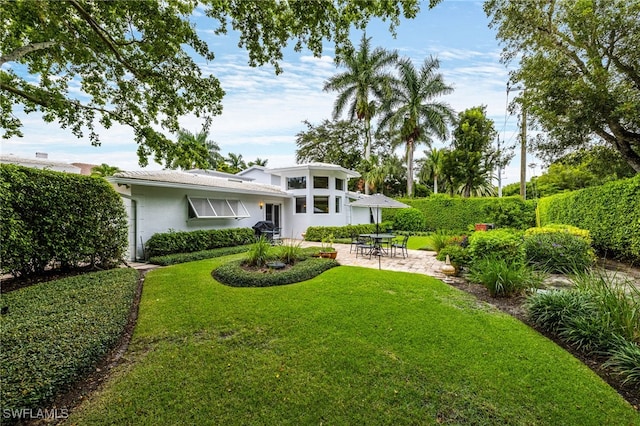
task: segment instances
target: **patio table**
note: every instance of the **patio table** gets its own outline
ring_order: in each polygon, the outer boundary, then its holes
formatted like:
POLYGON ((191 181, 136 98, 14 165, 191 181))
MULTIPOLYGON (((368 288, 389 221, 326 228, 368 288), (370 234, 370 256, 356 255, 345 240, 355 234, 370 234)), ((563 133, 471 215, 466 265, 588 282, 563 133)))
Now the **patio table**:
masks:
POLYGON ((371 234, 360 234, 360 237, 371 238, 373 242, 373 247, 371 255, 380 256, 384 256, 389 255, 389 251, 383 246, 386 241, 388 243, 396 237, 394 234, 386 233, 373 233, 371 234))

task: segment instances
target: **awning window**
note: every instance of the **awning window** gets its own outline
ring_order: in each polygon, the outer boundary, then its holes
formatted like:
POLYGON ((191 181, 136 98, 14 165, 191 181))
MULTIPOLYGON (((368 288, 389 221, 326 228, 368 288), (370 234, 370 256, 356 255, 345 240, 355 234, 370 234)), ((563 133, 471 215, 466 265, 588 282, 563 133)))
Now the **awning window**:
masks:
POLYGON ((230 218, 251 217, 241 200, 218 199, 206 198, 197 198, 187 197, 189 206, 189 218, 230 218))

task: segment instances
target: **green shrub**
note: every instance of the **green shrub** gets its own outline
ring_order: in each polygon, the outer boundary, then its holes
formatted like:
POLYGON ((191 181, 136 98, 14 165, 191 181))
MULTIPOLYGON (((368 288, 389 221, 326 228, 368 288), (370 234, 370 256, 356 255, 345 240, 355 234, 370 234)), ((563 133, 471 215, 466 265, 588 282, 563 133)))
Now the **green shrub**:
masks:
POLYGON ((240 253, 248 251, 251 246, 249 245, 240 245, 242 246, 226 247, 217 249, 207 250, 189 253, 180 253, 162 256, 154 256, 149 259, 149 263, 165 266, 182 263, 218 257, 240 253))
POLYGON ((487 231, 475 232, 469 237, 469 250, 472 259, 472 263, 484 258, 489 257, 508 260, 512 263, 524 262, 524 248, 522 243, 523 239, 519 232, 506 229, 488 230, 487 231))
POLYGON ((255 235, 253 229, 249 228, 229 228, 225 229, 218 229, 175 232, 177 231, 171 231, 164 233, 156 233, 147 241, 145 251, 148 258, 179 253, 189 253, 214 249, 217 248, 238 246, 247 244, 255 241, 255 235))
POLYGON ((627 258, 636 261, 640 260, 640 174, 633 178, 611 182, 601 186, 593 187, 543 198, 539 201, 538 208, 540 224, 558 223, 569 224, 589 231, 593 241, 593 246, 600 252, 627 258))
POLYGON ((525 257, 528 263, 537 269, 545 271, 549 273, 572 273, 584 271, 591 267, 594 263, 595 259, 595 253, 584 237, 574 235, 567 232, 544 232, 525 235, 524 242, 525 257))
POLYGON ((2 334, 0 340, 0 375, 2 382, 0 389, 0 405, 4 409, 36 409, 46 407, 57 393, 65 391, 77 380, 92 369, 117 343, 127 324, 138 282, 138 272, 132 269, 119 268, 111 270, 81 275, 34 285, 2 295, 3 306, 8 306, 8 313, 2 316, 2 334))
POLYGON ((492 203, 488 204, 484 207, 485 212, 490 219, 488 223, 492 223, 499 228, 511 228, 524 230, 535 225, 535 217, 536 201, 532 200, 522 201, 520 197, 514 198, 499 198, 492 203))
POLYGON ((127 216, 121 199, 108 182, 101 178, 2 164, 0 168, 0 215, 2 222, 0 229, 0 257, 2 261, 2 272, 8 272, 17 277, 42 274, 46 268, 58 265, 64 270, 78 269, 86 265, 98 266, 104 269, 114 267, 122 261, 127 245, 127 216))
POLYGON ((261 270, 247 270, 242 267, 243 260, 229 262, 219 267, 212 272, 213 277, 218 281, 226 285, 234 287, 266 287, 290 284, 305 281, 315 277, 325 271, 340 265, 337 261, 331 259, 317 258, 312 257, 298 262, 288 269, 282 270, 270 270, 266 272, 261 270))
POLYGON ((611 351, 609 359, 604 364, 605 367, 611 368, 623 378, 623 384, 627 384, 638 386, 640 385, 640 344, 620 339, 613 349, 611 351))
POLYGON ((590 246, 592 243, 592 239, 588 230, 582 229, 571 225, 559 224, 548 224, 540 227, 533 227, 526 230, 524 235, 527 236, 533 235, 541 233, 568 233, 575 236, 583 238, 590 246))
MULTIPOLYGON (((354 235, 372 233, 376 231, 376 224, 363 224, 361 225, 331 226, 311 226, 307 228, 304 239, 307 241, 315 241, 320 242, 329 235, 333 235, 335 240, 342 239, 349 239, 354 235)), ((392 222, 383 222, 379 225, 379 229, 384 230, 393 226, 392 222)))
POLYGON ((510 297, 517 294, 521 294, 525 290, 538 287, 542 282, 542 277, 531 269, 519 262, 512 262, 502 258, 486 257, 472 263, 470 268, 469 277, 472 282, 483 284, 489 291, 491 297, 510 297))
POLYGON ((437 260, 444 261, 446 260, 446 256, 449 255, 450 261, 453 266, 457 268, 468 266, 471 262, 471 256, 469 250, 458 245, 453 244, 451 245, 447 245, 441 249, 438 253, 436 257, 437 260))
POLYGON ((400 209, 395 216, 393 226, 394 230, 404 231, 421 232, 426 230, 426 220, 424 214, 420 210, 413 208, 407 208, 403 209, 400 209))
POLYGON ((438 253, 445 247, 448 245, 452 237, 453 236, 445 231, 439 230, 432 234, 430 237, 432 244, 433 249, 438 253))

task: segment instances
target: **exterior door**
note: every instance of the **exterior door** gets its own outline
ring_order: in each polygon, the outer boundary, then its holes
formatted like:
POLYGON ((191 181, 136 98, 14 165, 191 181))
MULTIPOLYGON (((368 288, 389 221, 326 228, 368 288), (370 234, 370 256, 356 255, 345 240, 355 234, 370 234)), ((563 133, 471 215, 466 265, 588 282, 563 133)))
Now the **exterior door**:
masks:
POLYGON ((280 216, 281 204, 266 204, 265 209, 265 220, 273 222, 275 227, 281 228, 281 214, 280 216))

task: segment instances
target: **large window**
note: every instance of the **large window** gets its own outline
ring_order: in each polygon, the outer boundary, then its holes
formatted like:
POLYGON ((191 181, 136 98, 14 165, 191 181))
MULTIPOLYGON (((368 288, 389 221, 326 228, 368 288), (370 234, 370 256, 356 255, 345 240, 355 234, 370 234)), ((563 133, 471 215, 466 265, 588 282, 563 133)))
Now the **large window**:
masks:
POLYGON ((296 197, 295 200, 295 208, 296 213, 306 213, 306 197, 296 197))
POLYGON ((341 212, 342 198, 343 197, 337 196, 335 198, 335 213, 339 213, 341 212))
POLYGON ((335 190, 340 191, 344 190, 344 179, 335 178, 335 190))
POLYGON ((329 213, 329 197, 327 196, 314 196, 314 213, 321 214, 325 214, 329 213))
POLYGON ((302 176, 304 177, 291 177, 287 178, 287 188, 288 190, 295 189, 306 189, 306 177, 302 176))
POLYGON ((326 176, 314 176, 313 179, 313 187, 316 189, 328 189, 329 187, 329 178, 326 176))
POLYGON ((244 205, 240 200, 217 199, 207 198, 202 198, 188 197, 188 214, 189 218, 227 218, 250 217, 248 211, 244 205))

